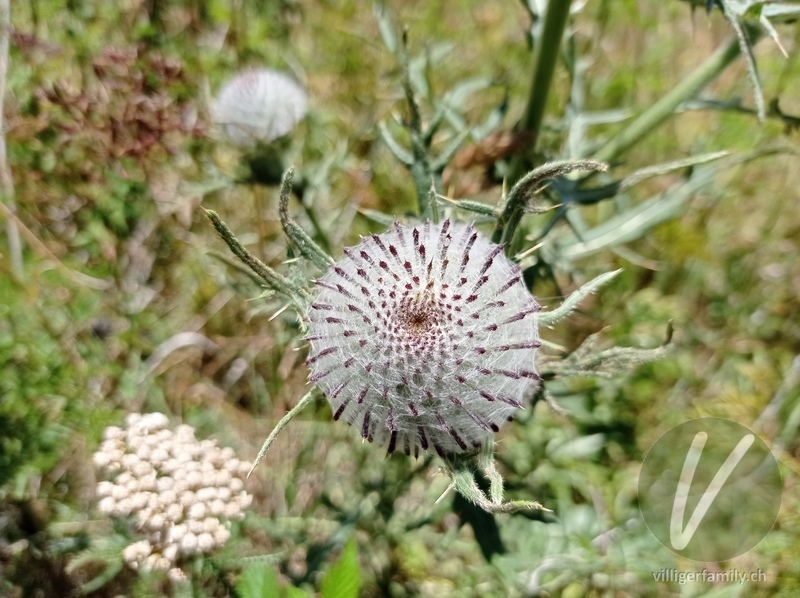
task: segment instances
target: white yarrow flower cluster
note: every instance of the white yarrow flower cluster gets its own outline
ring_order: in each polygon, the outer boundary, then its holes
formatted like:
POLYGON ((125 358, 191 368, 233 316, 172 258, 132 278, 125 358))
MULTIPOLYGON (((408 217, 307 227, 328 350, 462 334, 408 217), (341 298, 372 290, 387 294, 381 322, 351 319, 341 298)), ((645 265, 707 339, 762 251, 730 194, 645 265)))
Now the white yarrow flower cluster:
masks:
POLYGON ((289 133, 305 115, 307 108, 307 95, 303 88, 295 81, 285 74, 267 69, 249 69, 236 75, 224 84, 214 100, 211 108, 213 121, 220 127, 227 138, 236 145, 246 148, 252 148, 257 142, 268 143, 289 133))
POLYGON ((185 577, 179 565, 183 558, 210 553, 224 545, 231 536, 226 522, 242 519, 253 497, 244 490, 244 480, 250 465, 235 458, 232 448, 219 448, 214 440, 198 441, 194 435, 194 429, 187 425, 178 425, 174 432, 168 428, 168 417, 159 413, 127 415, 124 428, 110 427, 104 431, 104 440, 93 457, 96 468, 110 473, 113 481, 100 481, 97 486, 98 507, 103 514, 114 517, 135 516, 137 531, 145 538, 128 546, 123 552, 123 558, 132 569, 167 570, 171 579, 179 580, 185 577))

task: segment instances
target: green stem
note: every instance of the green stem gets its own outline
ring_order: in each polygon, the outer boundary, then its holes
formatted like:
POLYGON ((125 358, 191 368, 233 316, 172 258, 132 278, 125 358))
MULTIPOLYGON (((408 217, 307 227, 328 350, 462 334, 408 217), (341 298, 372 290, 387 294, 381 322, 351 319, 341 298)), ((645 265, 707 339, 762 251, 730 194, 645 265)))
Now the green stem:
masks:
MULTIPOLYGON (((563 35, 570 12, 571 0, 549 0, 547 7, 541 36, 535 49, 533 61, 533 68, 526 109, 519 126, 520 132, 527 132, 533 135, 533 147, 535 148, 537 138, 540 130, 563 35)), ((511 172, 508 178, 510 184, 514 184, 522 176, 525 165, 524 158, 519 157, 512 163, 511 172)))
MULTIPOLYGON (((695 96, 718 76, 740 53, 739 39, 734 37, 710 57, 671 91, 635 118, 625 129, 597 151, 593 158, 599 161, 610 163, 668 118, 681 103, 695 96)), ((746 24, 744 26, 751 43, 755 44, 763 33, 754 25, 746 24)))
POLYGON ((518 226, 525 212, 529 200, 538 186, 546 180, 560 176, 576 170, 607 171, 607 166, 600 162, 589 160, 579 160, 577 161, 562 161, 546 163, 529 172, 516 183, 507 196, 503 210, 497 218, 497 223, 491 240, 496 243, 502 243, 506 245, 506 255, 515 255, 517 248, 514 243, 514 236, 518 226))
POLYGON ((281 419, 272 431, 262 446, 248 474, 249 477, 265 456, 274 441, 286 425, 303 409, 317 398, 317 394, 316 389, 312 389, 281 419))

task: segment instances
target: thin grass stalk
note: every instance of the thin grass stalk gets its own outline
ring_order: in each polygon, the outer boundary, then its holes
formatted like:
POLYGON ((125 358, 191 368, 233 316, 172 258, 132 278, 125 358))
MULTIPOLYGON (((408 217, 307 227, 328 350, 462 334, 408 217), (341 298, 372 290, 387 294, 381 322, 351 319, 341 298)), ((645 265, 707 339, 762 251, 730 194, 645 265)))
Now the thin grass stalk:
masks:
MULTIPOLYGON (((652 131, 670 116, 681 103, 692 98, 713 81, 741 52, 738 37, 733 37, 673 89, 644 111, 617 135, 596 152, 593 159, 603 162, 610 163, 652 131)), ((754 25, 745 23, 744 27, 751 43, 755 44, 764 33, 754 25)))
MULTIPOLYGON (((10 9, 9 0, 0 0, 0 194, 10 213, 15 216, 17 211, 14 196, 14 190, 12 174, 7 159, 7 151, 3 119, 6 78, 9 62, 10 9)), ((22 274, 23 268, 21 239, 16 219, 9 216, 6 221, 6 232, 8 239, 9 251, 12 272, 18 276, 22 274)))

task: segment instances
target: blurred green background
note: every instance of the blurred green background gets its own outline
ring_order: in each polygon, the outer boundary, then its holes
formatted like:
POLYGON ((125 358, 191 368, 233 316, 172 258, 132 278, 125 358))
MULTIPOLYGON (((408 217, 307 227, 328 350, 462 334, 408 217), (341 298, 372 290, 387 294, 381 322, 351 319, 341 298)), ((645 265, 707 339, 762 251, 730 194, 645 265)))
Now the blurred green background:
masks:
MULTIPOLYGON (((432 457, 415 461, 360 442, 357 431, 334 422, 324 400, 290 424, 248 483, 256 499, 223 551, 192 564, 191 589, 171 588, 163 577, 110 568, 120 549, 135 536, 129 526, 97 516, 91 458, 106 426, 119 424, 126 413, 160 411, 252 459, 274 424, 306 391, 305 349, 296 319, 274 298, 259 299, 262 290, 231 263, 200 206, 217 211, 255 255, 285 272, 286 246, 278 220, 277 189, 251 182, 245 154, 227 144, 210 122, 209 101, 222 82, 245 66, 266 66, 290 73, 308 88, 310 111, 284 150, 305 178, 304 207, 291 207, 307 230, 318 214, 335 258, 361 234, 385 228, 363 214, 402 216, 415 209, 414 181, 381 140, 377 124, 405 113, 399 61, 385 43, 391 22, 408 30, 413 76, 425 119, 436 99, 448 96, 456 107, 433 149, 444 147, 460 126, 511 131, 525 109, 530 81, 532 12, 521 2, 487 2, 220 1, 110 2, 35 0, 13 3, 3 124, 14 193, 4 193, 0 280, 0 596, 148 596, 181 591, 196 595, 530 596, 797 595, 800 590, 800 523, 797 492, 800 407, 800 184, 796 121, 773 114, 762 123, 743 110, 681 109, 611 165, 616 180, 647 166, 720 150, 765 155, 710 174, 709 183, 687 197, 669 219, 625 244, 569 260, 554 258, 534 291, 546 307, 594 276, 621 267, 622 273, 543 338, 569 352, 598 330, 606 346, 657 347, 674 326, 671 356, 616 377, 557 380, 547 387, 566 415, 540 402, 499 434, 497 455, 511 498, 539 500, 555 512, 479 517, 451 494, 436 502, 449 483, 432 457), (729 563, 705 565, 677 558, 650 536, 637 510, 636 481, 643 455, 658 437, 678 423, 700 416, 728 417, 753 428, 771 445, 784 474, 783 507, 773 530, 755 549, 729 563), (767 581, 754 584, 656 583, 652 574, 664 568, 703 569, 764 570, 767 581), (19 231, 23 249, 21 270, 14 268, 7 223, 19 231)), ((653 105, 734 34, 720 11, 692 10, 686 2, 600 1, 574 4, 533 159, 588 158, 632 116, 653 105)), ((778 27, 789 58, 767 37, 754 47, 764 94, 785 115, 800 115, 799 29, 791 25, 778 27)), ((495 204, 502 193, 502 173, 464 153, 444 173, 444 195, 495 204)), ((621 199, 576 209, 590 226, 649 197, 669 193, 694 173, 683 169, 645 181, 621 199)), ((703 96, 753 106, 753 92, 741 57, 716 78, 703 96)), ((525 217, 532 239, 549 217, 544 214, 525 217)), ((475 133, 463 147, 492 149, 491 142, 475 133)), ((546 240, 567 238, 571 230, 560 221, 546 240)))

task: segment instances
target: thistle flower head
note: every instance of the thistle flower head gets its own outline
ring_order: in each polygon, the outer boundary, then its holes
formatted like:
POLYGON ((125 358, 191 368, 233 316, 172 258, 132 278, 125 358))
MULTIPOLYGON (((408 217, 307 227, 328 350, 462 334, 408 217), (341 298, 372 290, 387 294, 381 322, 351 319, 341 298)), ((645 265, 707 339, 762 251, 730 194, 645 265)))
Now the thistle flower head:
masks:
POLYGON ((250 69, 237 74, 223 85, 212 104, 212 118, 232 143, 245 148, 252 147, 258 142, 268 143, 290 132, 305 115, 307 108, 307 95, 300 85, 287 75, 268 69, 250 69))
POLYGON ((492 243, 473 228, 447 220, 440 224, 425 223, 411 228, 396 223, 387 233, 365 237, 318 281, 319 292, 309 311, 310 380, 320 386, 332 407, 335 420, 342 418, 360 430, 363 438, 409 454, 432 448, 442 456, 466 452, 480 447, 531 395, 539 379, 534 367, 534 354, 539 345, 536 317, 540 307, 523 284, 520 268, 504 256, 503 247, 492 243))

